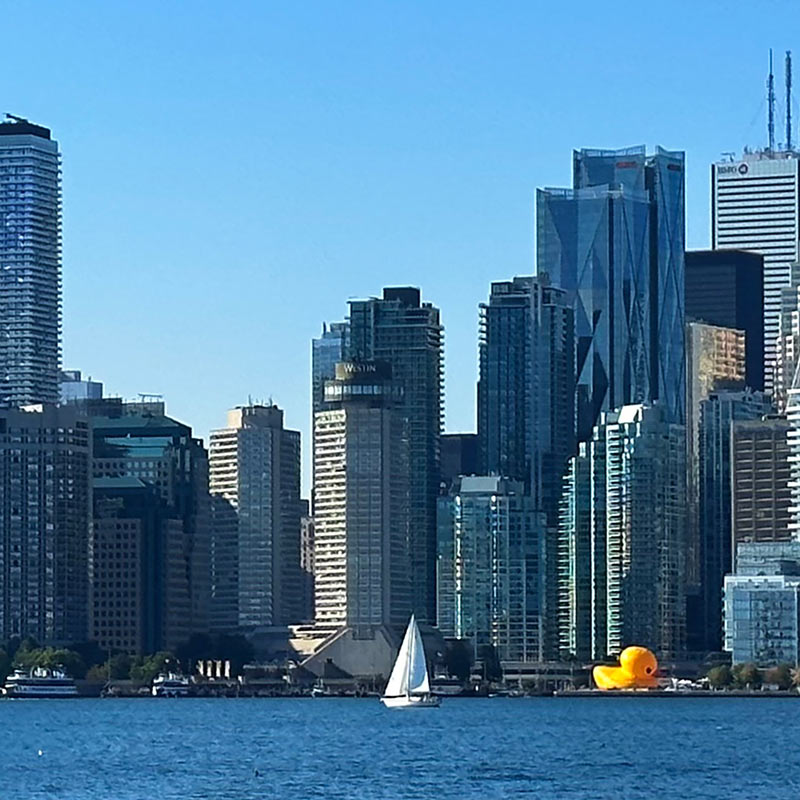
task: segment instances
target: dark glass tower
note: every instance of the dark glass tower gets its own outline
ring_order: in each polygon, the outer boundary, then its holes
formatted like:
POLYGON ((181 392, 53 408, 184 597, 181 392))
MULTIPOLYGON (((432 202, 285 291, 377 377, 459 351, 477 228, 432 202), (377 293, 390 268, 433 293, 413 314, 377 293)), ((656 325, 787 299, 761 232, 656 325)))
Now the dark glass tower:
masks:
POLYGON ((533 279, 529 277, 515 277, 512 281, 492 282, 489 301, 480 305, 478 408, 478 427, 480 454, 480 470, 482 474, 502 476, 529 485, 531 473, 531 322, 531 295, 533 279))
POLYGON ((696 321, 745 331, 745 367, 746 385, 755 390, 764 391, 764 287, 763 283, 764 257, 760 253, 737 250, 686 251, 685 304, 687 321, 696 321))
POLYGON ((9 120, 0 123, 0 401, 13 406, 44 402, 57 403, 59 398, 61 302, 61 199, 60 152, 48 129, 9 115, 9 120))
POLYGON ((761 392, 723 390, 712 393, 700 403, 699 447, 699 513, 701 594, 703 607, 702 622, 705 650, 718 651, 722 650, 722 617, 724 576, 732 572, 734 564, 732 518, 732 464, 733 460, 732 429, 736 421, 757 420, 769 413, 771 406, 766 396, 761 392))
POLYGON ((523 484, 537 512, 544 512, 545 530, 541 537, 540 585, 542 592, 540 607, 543 616, 541 646, 545 657, 555 656, 558 575, 557 562, 559 504, 564 473, 575 448, 575 390, 574 315, 569 294, 549 285, 548 275, 517 277, 513 281, 492 283, 489 303, 481 305, 480 356, 480 375, 478 387, 479 436, 482 473, 510 478, 523 484))
POLYGON ((661 400, 674 422, 684 421, 684 154, 657 148, 655 155, 647 156, 643 146, 624 150, 581 150, 574 153, 573 189, 544 189, 537 192, 537 271, 548 273, 553 285, 565 290, 572 296, 575 315, 577 389, 576 394, 578 439, 587 442, 601 412, 628 404, 661 400))
POLYGON ((440 477, 440 440, 442 424, 443 334, 439 309, 429 303, 421 303, 419 289, 410 287, 384 288, 382 298, 350 301, 348 356, 353 361, 384 361, 390 364, 394 381, 404 396, 398 410, 408 421, 409 461, 410 539, 413 609, 419 621, 434 623, 436 618, 435 584, 436 578, 436 509, 440 477))

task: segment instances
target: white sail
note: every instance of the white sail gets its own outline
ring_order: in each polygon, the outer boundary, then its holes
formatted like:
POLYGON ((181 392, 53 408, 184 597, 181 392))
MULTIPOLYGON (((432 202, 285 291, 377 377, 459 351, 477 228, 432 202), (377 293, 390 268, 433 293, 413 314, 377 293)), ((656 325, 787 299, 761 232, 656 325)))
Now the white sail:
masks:
POLYGON ((411 651, 413 647, 415 622, 413 615, 407 629, 391 674, 385 689, 385 695, 391 697, 397 697, 408 693, 409 679, 409 666, 411 662, 411 651))
POLYGON ((426 694, 430 692, 429 680, 423 644, 419 630, 413 615, 412 615, 385 691, 385 695, 391 697, 414 694, 426 694))
POLYGON ((409 660, 408 689, 408 694, 428 694, 430 691, 429 680, 424 649, 419 629, 413 617, 410 626, 413 626, 412 648, 409 660))

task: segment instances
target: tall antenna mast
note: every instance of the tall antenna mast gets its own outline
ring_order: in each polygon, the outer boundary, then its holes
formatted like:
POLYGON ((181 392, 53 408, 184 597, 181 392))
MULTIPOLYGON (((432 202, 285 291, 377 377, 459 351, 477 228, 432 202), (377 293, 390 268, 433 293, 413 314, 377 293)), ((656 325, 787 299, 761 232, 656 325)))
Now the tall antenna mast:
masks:
POLYGON ((767 133, 769 137, 769 144, 768 149, 771 154, 775 152, 775 77, 772 73, 772 49, 770 46, 769 53, 769 78, 767 78, 767 107, 768 111, 767 122, 767 133))
POLYGON ((775 103, 773 64, 773 52, 770 47, 769 56, 769 73, 767 85, 768 91, 768 151, 770 154, 774 153, 775 145, 774 117, 775 103))
POLYGON ((787 151, 793 151, 791 113, 792 91, 792 64, 791 51, 786 51, 785 62, 785 80, 786 102, 786 147, 787 151))

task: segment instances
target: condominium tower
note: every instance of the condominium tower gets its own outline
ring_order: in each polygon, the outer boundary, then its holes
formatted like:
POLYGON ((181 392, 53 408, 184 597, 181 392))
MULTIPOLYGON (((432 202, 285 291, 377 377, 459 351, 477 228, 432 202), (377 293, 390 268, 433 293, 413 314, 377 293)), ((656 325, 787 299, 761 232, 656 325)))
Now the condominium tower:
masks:
POLYGON ((7 114, 8 119, 0 124, 0 402, 16 406, 34 403, 56 403, 59 398, 61 303, 61 190, 60 155, 57 142, 51 139, 51 130, 7 114))
POLYGON ((542 661, 542 586, 543 522, 523 484, 494 476, 472 476, 457 479, 449 495, 439 498, 439 545, 437 575, 438 627, 444 636, 470 640, 475 660, 485 658, 485 647, 493 646, 501 660, 542 661))
POLYGON ((642 644, 669 658, 683 652, 685 631, 684 566, 685 518, 685 450, 683 426, 670 423, 666 410, 658 406, 633 405, 603 414, 590 443, 582 446, 567 475, 563 505, 562 557, 575 561, 561 565, 562 584, 575 608, 561 608, 559 639, 563 651, 585 656, 588 643, 592 659, 617 654, 628 644, 642 644), (588 579, 584 570, 589 563, 591 574, 588 579))

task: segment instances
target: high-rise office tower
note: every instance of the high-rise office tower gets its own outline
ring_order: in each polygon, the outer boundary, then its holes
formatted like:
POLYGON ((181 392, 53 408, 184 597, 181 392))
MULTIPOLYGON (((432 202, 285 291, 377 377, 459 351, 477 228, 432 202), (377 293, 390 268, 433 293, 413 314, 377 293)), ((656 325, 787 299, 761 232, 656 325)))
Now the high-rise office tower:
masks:
POLYGON ((40 644, 61 645, 86 641, 88 637, 88 578, 89 536, 91 525, 91 436, 88 420, 74 408, 40 407, 30 406, 31 410, 0 410, 0 579, 0 641, 15 636, 35 638, 40 644))
POLYGON ((164 651, 174 651, 190 638, 192 617, 189 578, 184 557, 184 533, 182 520, 176 517, 156 486, 138 477, 98 477, 94 481, 94 516, 91 551, 91 640, 106 650, 141 655, 164 651))
MULTIPOLYGON (((166 507, 165 514, 182 527, 182 569, 188 580, 189 616, 184 619, 165 620, 166 629, 184 626, 191 633, 206 633, 209 628, 210 574, 210 521, 208 487, 208 456, 201 440, 193 437, 191 427, 166 416, 162 402, 128 404, 108 402, 104 410, 101 403, 95 410, 110 414, 91 417, 93 441, 93 469, 95 479, 137 479, 154 488, 166 507)), ((181 605, 168 609, 169 614, 184 617, 186 613, 181 605)))
POLYGON ((731 513, 732 509, 732 431, 735 421, 759 419, 770 412, 771 405, 767 396, 761 392, 729 390, 713 391, 700 405, 700 422, 698 430, 699 476, 699 547, 701 588, 703 601, 702 627, 705 651, 720 651, 722 646, 722 591, 725 575, 733 570, 732 531, 731 513))
POLYGON ((391 366, 392 380, 403 393, 399 412, 407 419, 409 456, 410 537, 413 609, 419 621, 433 623, 436 614, 435 591, 436 547, 436 504, 439 491, 440 469, 440 440, 443 417, 443 332, 439 309, 429 303, 422 303, 417 287, 384 288, 382 298, 350 301, 348 357, 355 361, 385 361, 391 366))
POLYGON ((283 411, 276 406, 248 405, 228 411, 227 428, 212 431, 210 437, 209 486, 212 497, 212 606, 215 628, 222 630, 235 626, 249 631, 259 627, 294 623, 302 620, 302 578, 300 568, 300 432, 284 429, 283 411))
POLYGON ((628 404, 659 400, 676 422, 684 421, 684 154, 657 148, 655 155, 647 156, 643 146, 624 150, 586 150, 574 151, 573 188, 537 190, 537 272, 548 273, 553 285, 568 292, 574 306, 577 365, 576 407, 578 440, 587 442, 601 413, 628 404))
POLYGON ((603 414, 590 446, 591 470, 583 470, 585 484, 579 491, 592 493, 591 531, 592 641, 592 658, 617 654, 631 642, 643 644, 667 659, 683 653, 685 632, 684 564, 685 520, 685 434, 683 426, 671 423, 666 408, 634 405, 603 414))
POLYGON ((314 550, 316 624, 323 629, 351 628, 361 640, 373 638, 378 627, 387 626, 399 632, 407 625, 412 605, 409 542, 409 472, 407 428, 401 388, 393 384, 389 363, 373 362, 343 362, 336 366, 336 378, 325 383, 325 407, 315 415, 315 460, 316 488, 314 550))
POLYGON ((744 154, 741 161, 715 162, 711 167, 712 205, 712 249, 717 250, 745 250, 763 254, 764 346, 765 389, 771 393, 775 363, 782 288, 790 283, 791 264, 798 261, 798 210, 800 202, 800 161, 796 153, 768 150, 744 154))
POLYGON ((770 416, 758 420, 738 421, 733 423, 731 463, 733 556, 736 560, 738 545, 745 542, 779 542, 790 540, 791 473, 790 454, 788 441, 789 423, 784 416, 770 416))
POLYGON ((781 303, 776 350, 773 391, 773 401, 779 413, 785 413, 788 400, 788 392, 792 385, 800 359, 800 263, 792 264, 790 283, 781 289, 781 303))
POLYGON ((688 251, 685 255, 685 305, 687 321, 693 321, 721 327, 742 330, 745 335, 745 361, 746 385, 761 392, 764 388, 764 258, 760 253, 735 250, 712 250, 708 251, 688 251))
POLYGON ((687 624, 687 647, 690 652, 698 652, 703 649, 705 638, 702 606, 700 564, 700 461, 699 436, 701 403, 716 389, 744 389, 746 367, 745 332, 738 330, 695 322, 688 322, 686 328, 687 366, 687 526, 686 558, 687 624))
POLYGON ((312 415, 324 407, 324 385, 326 380, 332 380, 335 376, 335 365, 346 360, 349 337, 349 322, 334 322, 329 324, 323 324, 323 329, 320 337, 312 340, 312 415))
POLYGON ((439 529, 438 578, 438 627, 444 635, 470 641, 475 659, 485 658, 485 646, 492 646, 501 660, 526 661, 542 661, 541 609, 543 600, 541 560, 543 522, 523 484, 494 476, 474 476, 457 479, 450 494, 439 499, 438 525, 439 529))
POLYGON ((8 119, 0 124, 0 403, 16 406, 35 403, 57 403, 59 398, 61 306, 61 196, 60 155, 57 142, 51 139, 51 130, 7 114, 8 119))
POLYGON ((103 382, 94 381, 90 378, 84 380, 80 370, 65 370, 60 373, 59 394, 61 403, 82 403, 86 401, 97 401, 103 399, 103 382))
MULTIPOLYGON (((314 427, 313 423, 314 415, 324 407, 324 385, 326 380, 332 380, 335 376, 335 365, 348 359, 349 323, 343 322, 323 323, 322 333, 318 338, 312 339, 312 409, 311 432, 311 454, 314 450, 313 431, 314 427)), ((312 496, 311 511, 313 514, 313 489, 314 483, 312 458, 312 496)))
POLYGON ((446 493, 457 477, 464 475, 477 475, 479 471, 479 450, 478 435, 474 433, 446 433, 441 435, 441 455, 440 459, 442 492, 446 493))
POLYGON ((310 503, 304 499, 301 503, 300 538, 300 566, 303 592, 302 615, 301 619, 305 621, 314 621, 314 586, 315 562, 314 558, 315 538, 315 525, 314 518, 310 514, 310 503))

